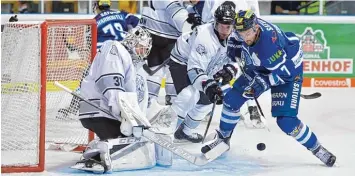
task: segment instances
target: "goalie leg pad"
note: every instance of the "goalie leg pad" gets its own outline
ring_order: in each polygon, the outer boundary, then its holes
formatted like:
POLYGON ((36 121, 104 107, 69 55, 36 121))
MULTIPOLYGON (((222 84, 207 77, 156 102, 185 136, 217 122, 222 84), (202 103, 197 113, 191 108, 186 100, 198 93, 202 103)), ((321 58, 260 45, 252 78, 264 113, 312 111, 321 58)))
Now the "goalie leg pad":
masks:
POLYGON ((154 144, 148 141, 144 138, 140 138, 128 137, 124 138, 111 139, 106 142, 101 141, 91 142, 89 146, 92 146, 85 151, 85 159, 76 163, 77 164, 71 167, 75 169, 93 172, 98 173, 113 171, 118 171, 140 169, 153 167, 156 163, 155 156, 154 144), (87 157, 92 156, 92 159, 87 157))

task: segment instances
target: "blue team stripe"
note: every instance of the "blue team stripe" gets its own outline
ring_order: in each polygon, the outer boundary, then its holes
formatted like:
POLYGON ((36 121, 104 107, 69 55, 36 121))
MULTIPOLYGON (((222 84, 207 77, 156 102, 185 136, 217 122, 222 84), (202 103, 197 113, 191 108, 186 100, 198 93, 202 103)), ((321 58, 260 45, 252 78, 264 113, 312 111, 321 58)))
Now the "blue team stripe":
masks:
POLYGON ((288 40, 295 41, 299 41, 299 38, 295 36, 289 37, 285 35, 288 40))
POLYGON ((225 109, 223 109, 222 111, 221 120, 220 118, 221 122, 223 122, 229 124, 234 124, 238 123, 238 122, 240 118, 240 112, 231 112, 225 109))
POLYGON ((234 129, 236 125, 236 122, 235 124, 227 123, 226 123, 222 121, 220 123, 220 129, 223 131, 230 131, 234 129))
POLYGON ((224 112, 222 112, 222 117, 221 118, 229 119, 230 120, 234 120, 239 119, 240 115, 236 115, 232 116, 227 114, 224 112))
POLYGON ((309 132, 309 130, 308 126, 305 125, 303 128, 306 128, 305 131, 301 137, 297 139, 298 142, 303 141, 301 140, 305 139, 309 132))

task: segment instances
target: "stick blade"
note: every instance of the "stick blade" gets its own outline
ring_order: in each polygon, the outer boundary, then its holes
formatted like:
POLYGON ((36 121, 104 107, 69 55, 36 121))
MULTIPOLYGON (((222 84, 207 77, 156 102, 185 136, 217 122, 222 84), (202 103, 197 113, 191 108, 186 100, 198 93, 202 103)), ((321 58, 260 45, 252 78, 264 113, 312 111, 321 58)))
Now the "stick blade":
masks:
POLYGON ((314 99, 318 98, 322 96, 320 92, 315 92, 315 93, 307 95, 301 94, 301 97, 305 99, 314 99))

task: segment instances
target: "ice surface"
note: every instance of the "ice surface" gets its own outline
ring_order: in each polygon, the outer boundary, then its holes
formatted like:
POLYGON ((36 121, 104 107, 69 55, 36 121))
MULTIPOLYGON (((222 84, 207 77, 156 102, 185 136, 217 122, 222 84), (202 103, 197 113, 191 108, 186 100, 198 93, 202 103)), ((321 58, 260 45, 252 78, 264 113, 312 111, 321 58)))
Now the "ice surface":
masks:
MULTIPOLYGON (((239 176, 247 176, 251 175, 264 176, 319 176, 350 176, 355 175, 355 151, 354 147, 355 143, 355 104, 353 100, 355 96, 355 89, 303 89, 303 93, 307 94, 317 91, 322 93, 322 97, 314 100, 301 100, 299 118, 314 131, 323 145, 337 156, 337 160, 336 167, 330 168, 326 167, 314 156, 296 141, 282 132, 277 125, 274 118, 270 118, 270 96, 267 92, 260 98, 260 102, 269 124, 271 132, 260 129, 248 129, 244 127, 243 122, 240 122, 235 130, 231 141, 232 147, 228 154, 202 167, 192 165, 182 159, 175 157, 173 166, 168 168, 162 167, 156 167, 149 169, 132 171, 116 172, 109 175, 132 176, 141 176, 170 175, 175 176, 179 175, 190 176, 195 176, 199 175, 208 176, 224 176, 228 175, 239 176), (261 142, 265 143, 267 148, 263 151, 258 151, 255 146, 261 142)), ((46 171, 41 173, 30 173, 4 174, 5 175, 70 175, 77 176, 92 175, 85 172, 77 171, 68 168, 81 157, 76 153, 47 151, 46 160, 46 171)), ((217 108, 211 128, 211 131, 217 127, 220 114, 220 107, 217 108)), ((200 148, 197 144, 185 146, 196 153, 200 148)), ((203 133, 204 126, 200 126, 200 131, 203 133)))

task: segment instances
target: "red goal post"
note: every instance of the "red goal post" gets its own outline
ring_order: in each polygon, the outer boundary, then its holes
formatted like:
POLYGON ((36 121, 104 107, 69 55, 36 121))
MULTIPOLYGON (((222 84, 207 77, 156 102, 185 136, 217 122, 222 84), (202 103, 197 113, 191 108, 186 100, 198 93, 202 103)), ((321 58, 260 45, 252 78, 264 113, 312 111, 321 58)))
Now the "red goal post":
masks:
POLYGON ((54 81, 58 81, 72 89, 77 89, 96 53, 97 33, 96 20, 48 20, 40 22, 24 22, 6 23, 2 35, 2 52, 1 56, 2 74, 1 102, 2 106, 1 128, 2 140, 1 146, 2 150, 2 164, 1 172, 5 173, 14 172, 42 172, 45 168, 45 152, 49 145, 56 144, 69 144, 76 147, 84 146, 95 137, 93 133, 86 130, 82 127, 78 118, 78 99, 54 86, 54 81))

